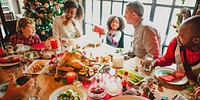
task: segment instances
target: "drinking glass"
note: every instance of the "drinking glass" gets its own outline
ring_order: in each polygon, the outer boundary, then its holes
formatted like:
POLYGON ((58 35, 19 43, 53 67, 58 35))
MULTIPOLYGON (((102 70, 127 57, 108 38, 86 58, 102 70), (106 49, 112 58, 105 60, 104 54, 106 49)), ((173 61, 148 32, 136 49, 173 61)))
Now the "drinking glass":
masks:
POLYGON ((153 59, 154 56, 150 54, 146 54, 145 56, 144 63, 144 71, 149 72, 151 71, 151 66, 153 59))
POLYGON ((25 53, 24 46, 23 44, 17 44, 17 48, 19 48, 15 51, 17 52, 20 59, 21 64, 22 66, 24 61, 25 63, 24 59, 25 61, 24 57, 25 59, 24 51, 25 53))
POLYGON ((28 96, 28 100, 40 100, 40 97, 37 95, 36 94, 38 90, 39 88, 40 90, 40 86, 38 89, 38 85, 36 81, 35 79, 31 86, 31 92, 29 98, 28 96), (33 93, 34 91, 34 95, 33 93))
POLYGON ((13 54, 13 47, 11 43, 12 42, 6 42, 5 44, 4 42, 5 49, 7 56, 9 54, 13 54))
POLYGON ((113 68, 118 69, 122 68, 124 63, 124 57, 121 55, 114 55, 113 58, 113 62, 112 60, 113 64, 113 68))

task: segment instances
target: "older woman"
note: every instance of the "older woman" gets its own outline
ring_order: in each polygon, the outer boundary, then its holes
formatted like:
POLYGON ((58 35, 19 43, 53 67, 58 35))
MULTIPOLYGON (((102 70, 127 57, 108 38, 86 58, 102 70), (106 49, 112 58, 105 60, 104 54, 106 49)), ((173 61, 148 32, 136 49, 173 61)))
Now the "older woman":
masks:
POLYGON ((66 14, 64 15, 55 17, 55 19, 53 25, 53 36, 55 37, 59 37, 70 38, 79 37, 83 34, 81 26, 79 20, 80 22, 83 18, 84 14, 83 7, 74 0, 69 0, 64 3, 64 9, 66 14))

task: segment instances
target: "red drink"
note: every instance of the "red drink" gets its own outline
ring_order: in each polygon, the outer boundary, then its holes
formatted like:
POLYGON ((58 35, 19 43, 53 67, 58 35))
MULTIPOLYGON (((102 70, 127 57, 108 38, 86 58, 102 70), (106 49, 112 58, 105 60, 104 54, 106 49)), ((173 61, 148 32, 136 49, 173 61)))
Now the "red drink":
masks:
POLYGON ((52 39, 50 40, 51 46, 52 49, 57 49, 58 47, 58 40, 56 39, 52 39))

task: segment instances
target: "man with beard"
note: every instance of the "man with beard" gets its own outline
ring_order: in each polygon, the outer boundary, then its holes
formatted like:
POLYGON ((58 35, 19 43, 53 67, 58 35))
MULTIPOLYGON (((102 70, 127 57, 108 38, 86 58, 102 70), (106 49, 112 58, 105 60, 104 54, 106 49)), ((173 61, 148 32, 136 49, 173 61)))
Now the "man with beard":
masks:
POLYGON ((200 71, 200 26, 200 16, 192 16, 184 21, 179 28, 177 37, 173 38, 168 47, 166 54, 162 57, 153 60, 153 66, 168 66, 172 64, 172 63, 176 63, 178 67, 179 70, 185 73, 188 78, 193 80, 196 81, 197 81, 197 77, 200 71))

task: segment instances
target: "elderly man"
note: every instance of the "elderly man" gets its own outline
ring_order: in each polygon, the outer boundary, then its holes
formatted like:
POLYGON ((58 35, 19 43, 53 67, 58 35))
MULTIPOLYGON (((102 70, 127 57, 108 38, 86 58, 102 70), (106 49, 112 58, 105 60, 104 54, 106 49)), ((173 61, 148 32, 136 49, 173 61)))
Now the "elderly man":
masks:
POLYGON ((154 58, 156 58, 160 56, 160 38, 156 29, 151 26, 144 23, 143 16, 144 10, 143 6, 140 2, 136 1, 132 1, 134 2, 129 2, 127 6, 126 7, 125 15, 124 16, 128 24, 132 24, 135 29, 133 36, 133 52, 135 52, 137 57, 143 58, 146 54, 150 54, 154 55, 154 58))

